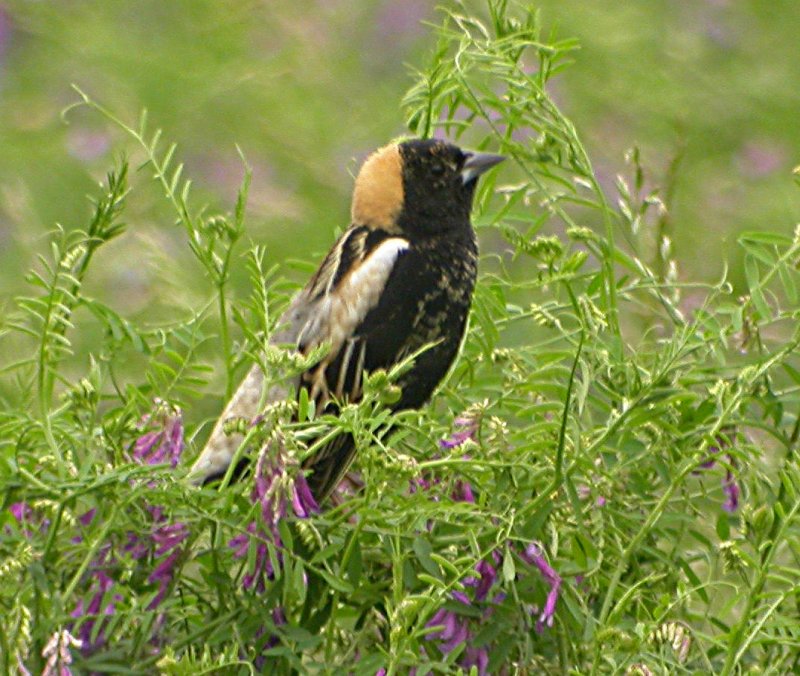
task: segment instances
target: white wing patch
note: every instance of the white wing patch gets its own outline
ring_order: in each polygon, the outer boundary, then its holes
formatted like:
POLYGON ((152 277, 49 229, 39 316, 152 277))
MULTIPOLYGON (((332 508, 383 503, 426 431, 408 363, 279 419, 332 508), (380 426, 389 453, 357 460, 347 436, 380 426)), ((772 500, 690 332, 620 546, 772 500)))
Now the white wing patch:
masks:
POLYGON ((409 242, 402 238, 393 237, 384 241, 351 272, 340 281, 335 290, 323 297, 299 335, 298 342, 303 352, 326 341, 330 342, 330 355, 336 355, 346 339, 350 337, 372 308, 376 306, 390 274, 399 255, 409 249, 409 242))
POLYGON ((303 352, 327 341, 330 345, 328 356, 316 367, 311 375, 311 398, 327 399, 328 389, 325 379, 325 370, 370 311, 377 305, 397 258, 410 247, 409 242, 403 238, 393 237, 384 241, 353 270, 343 278, 332 292, 321 299, 299 334, 298 345, 303 352))

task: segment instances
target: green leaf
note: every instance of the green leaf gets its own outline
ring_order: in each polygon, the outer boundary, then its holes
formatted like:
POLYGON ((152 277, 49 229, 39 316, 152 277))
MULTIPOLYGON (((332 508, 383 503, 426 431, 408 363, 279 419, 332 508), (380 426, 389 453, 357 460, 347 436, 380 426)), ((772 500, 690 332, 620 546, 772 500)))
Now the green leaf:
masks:
POLYGON ((301 387, 299 391, 298 399, 297 403, 298 407, 297 419, 301 422, 309 420, 309 395, 306 387, 301 387))
POLYGON ((723 512, 719 514, 716 520, 716 525, 715 529, 717 534, 721 541, 726 541, 730 540, 730 524, 728 514, 723 512))
POLYGON ((425 537, 420 535, 413 540, 412 547, 415 554, 422 567, 431 575, 437 577, 441 577, 441 571, 439 567, 433 560, 431 556, 433 549, 430 543, 425 537))
MULTIPOLYGON (((363 567, 360 543, 357 539, 350 549, 350 556, 347 562, 347 575, 350 582, 355 586, 357 586, 361 578, 363 567)), ((352 537, 356 537, 356 531, 354 531, 352 537)))
POLYGON ((516 569, 513 557, 507 547, 504 555, 502 567, 504 580, 508 583, 510 583, 516 578, 516 569))
POLYGON ((760 284, 760 275, 757 261, 749 254, 745 256, 745 274, 751 298, 756 309, 763 321, 771 319, 771 312, 761 289, 760 284))
POLYGON ((678 558, 678 564, 681 568, 689 581, 696 591, 704 603, 709 604, 709 597, 705 588, 705 587, 692 569, 688 562, 682 558, 678 558))
POLYGON ((785 264, 781 264, 778 268, 778 272, 784 289, 788 299, 792 304, 796 304, 798 300, 798 296, 797 287, 795 282, 793 273, 785 264))
POLYGON ((792 243, 792 238, 786 235, 774 232, 756 231, 746 231, 739 234, 738 239, 739 243, 743 245, 750 242, 777 246, 782 247, 789 247, 792 243))
POLYGON ((317 572, 329 585, 333 589, 342 593, 348 594, 352 594, 355 588, 348 582, 334 575, 323 569, 319 569, 317 572))

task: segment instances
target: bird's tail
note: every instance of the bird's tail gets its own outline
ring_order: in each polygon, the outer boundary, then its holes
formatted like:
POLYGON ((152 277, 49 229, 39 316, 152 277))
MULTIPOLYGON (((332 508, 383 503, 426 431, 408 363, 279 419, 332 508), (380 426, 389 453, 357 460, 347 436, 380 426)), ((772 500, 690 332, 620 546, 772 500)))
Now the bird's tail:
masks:
POLYGON ((317 453, 306 460, 303 468, 312 470, 307 479, 309 487, 318 504, 322 504, 339 484, 346 473, 355 455, 356 446, 353 436, 348 433, 343 433, 333 439, 317 453))
POLYGON ((205 446, 190 470, 188 477, 191 482, 198 485, 224 474, 232 461, 244 438, 243 434, 235 432, 226 433, 225 427, 234 420, 241 419, 253 424, 270 399, 279 398, 281 393, 270 391, 268 397, 264 390, 264 376, 259 366, 254 365, 240 385, 215 425, 205 446))

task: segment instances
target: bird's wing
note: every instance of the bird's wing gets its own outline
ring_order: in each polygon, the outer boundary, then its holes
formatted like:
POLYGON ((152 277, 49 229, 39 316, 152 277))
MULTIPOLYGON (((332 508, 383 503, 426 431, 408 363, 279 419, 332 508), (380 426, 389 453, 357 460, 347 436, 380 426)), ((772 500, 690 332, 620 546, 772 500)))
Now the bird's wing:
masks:
POLYGON ((308 316, 296 324, 302 325, 295 342, 303 355, 325 342, 330 347, 324 359, 302 377, 301 384, 309 387, 311 396, 322 409, 332 395, 339 399, 358 397, 358 391, 353 389, 346 390, 343 378, 336 378, 337 382, 327 382, 326 370, 336 361, 343 376, 353 368, 359 359, 361 347, 356 346, 355 333, 370 311, 378 305, 398 257, 409 249, 409 243, 406 239, 390 235, 384 231, 358 227, 349 230, 339 241, 323 263, 318 274, 311 280, 298 302, 298 317, 305 310, 308 316), (342 359, 348 363, 341 367, 342 359))
MULTIPOLYGON (((320 409, 332 395, 343 397, 342 387, 326 382, 325 369, 341 355, 347 361, 359 357, 352 348, 354 332, 368 314, 378 303, 397 260, 411 246, 407 240, 384 231, 354 225, 341 236, 307 285, 293 300, 279 322, 281 327, 271 339, 274 344, 293 344, 304 355, 325 342, 330 347, 322 362, 303 375, 300 383, 307 385, 320 409)), ((190 471, 190 479, 199 484, 226 471, 243 439, 239 433, 225 434, 224 425, 232 419, 254 420, 268 403, 285 398, 288 393, 288 387, 280 386, 264 391, 264 375, 258 365, 254 365, 239 387, 216 424, 206 445, 190 471)), ((357 363, 345 364, 345 372, 357 363)))

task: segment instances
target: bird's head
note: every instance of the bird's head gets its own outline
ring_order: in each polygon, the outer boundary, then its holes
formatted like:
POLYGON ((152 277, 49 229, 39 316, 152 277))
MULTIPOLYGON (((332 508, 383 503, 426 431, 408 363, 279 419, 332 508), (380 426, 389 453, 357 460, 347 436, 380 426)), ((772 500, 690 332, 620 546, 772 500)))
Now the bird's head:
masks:
POLYGON ((391 232, 424 235, 435 234, 458 228, 469 227, 469 218, 474 191, 478 179, 483 173, 503 160, 504 156, 463 150, 452 144, 443 141, 430 139, 424 140, 415 139, 387 145, 373 153, 365 162, 356 178, 352 206, 352 220, 354 224, 381 228, 391 232))

